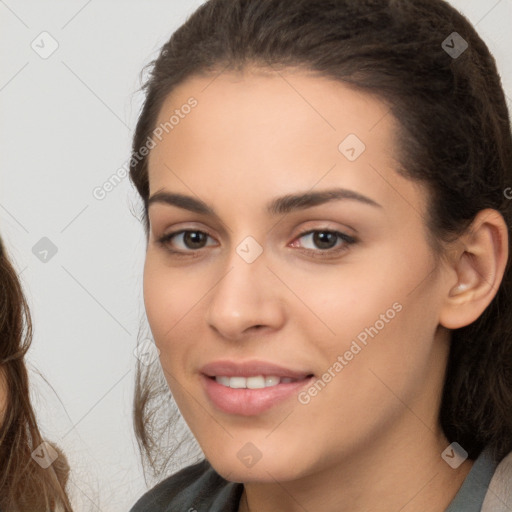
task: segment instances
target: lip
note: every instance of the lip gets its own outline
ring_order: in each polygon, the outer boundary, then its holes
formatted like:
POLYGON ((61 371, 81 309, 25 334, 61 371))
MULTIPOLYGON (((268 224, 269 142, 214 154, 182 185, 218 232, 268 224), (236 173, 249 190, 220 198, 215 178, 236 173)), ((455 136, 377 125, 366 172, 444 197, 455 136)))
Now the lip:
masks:
POLYGON ((257 375, 268 376, 277 376, 283 378, 291 378, 301 380, 312 374, 312 372, 292 370, 282 366, 267 362, 261 361, 244 361, 238 362, 225 360, 210 363, 204 366, 200 370, 201 373, 209 377, 220 376, 233 376, 248 377, 257 375))
POLYGON ((282 403, 291 397, 297 395, 300 389, 310 384, 314 377, 311 372, 300 371, 287 368, 269 362, 257 361, 236 362, 232 361, 216 361, 208 364, 201 368, 201 380, 206 394, 212 404, 219 410, 225 413, 242 416, 254 416, 262 413, 282 403), (214 376, 233 376, 248 377, 256 375, 298 379, 297 382, 285 383, 280 383, 274 386, 258 389, 233 389, 220 384, 215 381, 214 376))

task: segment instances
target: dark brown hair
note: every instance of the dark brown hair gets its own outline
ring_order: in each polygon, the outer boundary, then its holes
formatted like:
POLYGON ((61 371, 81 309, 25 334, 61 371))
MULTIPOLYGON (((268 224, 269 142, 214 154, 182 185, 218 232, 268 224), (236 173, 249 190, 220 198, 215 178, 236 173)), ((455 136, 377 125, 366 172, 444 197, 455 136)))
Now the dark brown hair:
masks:
MULTIPOLYGON (((164 100, 180 84, 192 77, 257 66, 269 69, 297 68, 346 83, 359 90, 376 96, 388 105, 399 126, 398 172, 425 185, 430 194, 427 226, 438 250, 443 250, 441 242, 453 239, 465 231, 480 210, 493 208, 502 214, 510 230, 512 223, 511 201, 505 199, 504 190, 512 184, 512 144, 510 120, 504 93, 493 56, 470 23, 444 0, 208 0, 172 36, 153 63, 145 87, 146 99, 134 134, 130 176, 143 201, 143 220, 148 230, 147 203, 149 192, 147 158, 139 158, 139 150, 151 135, 164 100), (450 54, 447 49, 455 47, 455 41, 468 43, 468 48, 460 55, 450 54)), ((509 262, 498 294, 481 317, 469 326, 452 331, 451 348, 440 414, 441 425, 447 438, 462 445, 474 460, 486 445, 499 457, 512 449, 512 274, 509 262)), ((150 393, 151 377, 139 368, 135 401, 135 425, 140 447, 149 457, 155 445, 153 398, 150 393)))
POLYGON ((56 511, 71 512, 71 507, 65 490, 69 469, 66 459, 58 447, 53 446, 59 456, 48 469, 43 469, 30 455, 43 441, 30 400, 29 381, 24 359, 31 342, 32 328, 30 314, 16 272, 8 259, 4 248, 0 239, 0 432, 0 511, 5 512, 52 512, 56 511))

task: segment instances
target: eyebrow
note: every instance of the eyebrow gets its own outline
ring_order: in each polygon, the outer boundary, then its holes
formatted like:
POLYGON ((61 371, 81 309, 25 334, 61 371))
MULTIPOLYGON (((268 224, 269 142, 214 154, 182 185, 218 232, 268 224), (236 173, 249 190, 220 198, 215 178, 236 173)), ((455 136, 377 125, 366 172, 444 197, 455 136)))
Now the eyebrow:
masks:
MULTIPOLYGON (((315 192, 309 192, 294 194, 290 194, 271 200, 267 205, 267 212, 273 216, 286 214, 310 208, 330 202, 341 200, 352 200, 378 208, 383 208, 380 204, 369 198, 354 191, 341 188, 337 188, 315 192)), ((208 215, 219 218, 214 209, 201 200, 190 196, 163 191, 158 191, 147 200, 147 207, 156 203, 174 206, 200 214, 208 215)))

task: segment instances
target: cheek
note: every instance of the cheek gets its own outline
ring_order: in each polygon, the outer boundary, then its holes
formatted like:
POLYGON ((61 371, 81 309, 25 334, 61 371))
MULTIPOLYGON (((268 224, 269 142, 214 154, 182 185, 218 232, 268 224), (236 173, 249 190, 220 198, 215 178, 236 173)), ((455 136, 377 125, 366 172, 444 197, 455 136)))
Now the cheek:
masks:
MULTIPOLYGON (((369 424, 379 417, 383 420, 393 414, 400 412, 400 403, 412 404, 424 391, 425 382, 437 382, 437 376, 441 375, 446 361, 444 347, 436 343, 435 336, 437 324, 435 292, 427 285, 422 289, 408 295, 398 286, 391 289, 382 288, 378 296, 374 294, 355 302, 350 314, 343 319, 340 314, 334 328, 338 334, 336 346, 331 343, 325 350, 330 353, 329 367, 342 355, 343 366, 336 383, 325 396, 327 402, 335 403, 340 411, 351 412, 348 416, 358 417, 369 424)), ((336 319, 334 309, 331 318, 336 319)))
MULTIPOLYGON (((183 375, 190 370, 190 366, 195 360, 196 348, 204 337, 198 336, 198 331, 205 327, 203 310, 204 304, 213 285, 211 277, 199 268, 190 269, 185 266, 181 267, 170 267, 165 261, 165 257, 155 251, 148 251, 144 268, 143 292, 146 312, 148 320, 155 343, 160 351, 161 364, 166 372, 176 376, 183 375)), ((169 381, 170 388, 174 386, 169 381)))
POLYGON ((373 368, 378 376, 382 374, 397 390, 407 386, 405 380, 414 377, 409 369, 416 368, 419 376, 425 373, 438 321, 437 293, 434 281, 425 278, 432 271, 433 263, 432 255, 426 247, 412 255, 394 245, 379 250, 353 265, 340 266, 338 269, 295 281, 297 295, 305 298, 311 313, 304 314, 304 308, 296 310, 294 317, 302 332, 311 340, 318 340, 309 347, 323 363, 326 371, 335 364, 339 356, 343 357, 345 379, 358 387, 359 391, 364 391, 359 382, 375 381, 376 377, 368 371, 373 368))
POLYGON ((145 308, 150 328, 156 345, 160 352, 160 362, 164 375, 174 399, 178 402, 180 409, 184 407, 180 391, 184 380, 182 373, 185 367, 187 344, 177 342, 184 337, 181 331, 187 318, 187 313, 191 308, 190 303, 193 299, 197 300, 190 291, 190 287, 184 287, 173 271, 160 264, 157 259, 148 253, 144 269, 144 280, 143 284, 145 308))
POLYGON ((404 261, 393 251, 381 250, 352 262, 335 267, 325 268, 313 273, 309 272, 299 276, 291 273, 286 278, 289 282, 293 282, 296 295, 303 299, 304 305, 292 299, 289 303, 295 312, 294 320, 311 332, 315 331, 315 337, 322 336, 324 347, 337 350, 342 349, 353 339, 359 337, 364 342, 368 329, 375 325, 379 332, 383 331, 400 316, 396 309, 401 309, 409 299, 408 295, 423 277, 429 265, 428 254, 424 257, 416 255, 415 261, 404 261), (305 311, 305 305, 309 311, 305 311))
POLYGON ((197 299, 195 288, 183 274, 166 268, 158 258, 149 252, 145 261, 143 288, 146 313, 156 343, 164 357, 169 344, 180 323, 192 308, 197 299))

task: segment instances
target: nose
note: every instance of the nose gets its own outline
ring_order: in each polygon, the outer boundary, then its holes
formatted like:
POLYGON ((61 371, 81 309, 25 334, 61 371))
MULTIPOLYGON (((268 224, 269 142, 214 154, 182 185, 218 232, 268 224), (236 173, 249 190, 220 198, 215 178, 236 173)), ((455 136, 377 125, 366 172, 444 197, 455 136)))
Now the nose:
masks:
POLYGON ((229 261, 226 272, 211 292, 206 318, 210 327, 224 338, 231 340, 240 340, 257 331, 272 331, 280 329, 285 321, 284 303, 283 298, 279 296, 280 290, 279 282, 267 266, 263 254, 253 263, 247 263, 235 253, 229 261))

